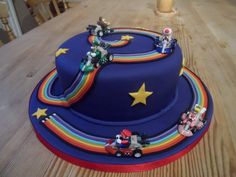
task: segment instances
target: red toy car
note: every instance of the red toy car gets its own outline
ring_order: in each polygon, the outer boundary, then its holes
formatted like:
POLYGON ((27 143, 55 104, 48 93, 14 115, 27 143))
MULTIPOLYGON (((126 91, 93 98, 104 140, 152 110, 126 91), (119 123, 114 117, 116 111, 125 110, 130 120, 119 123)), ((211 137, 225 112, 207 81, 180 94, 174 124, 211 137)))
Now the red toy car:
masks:
POLYGON ((206 108, 202 107, 201 106, 196 104, 193 111, 192 111, 185 113, 182 114, 181 119, 179 123, 178 128, 179 133, 187 137, 189 137, 193 135, 197 130, 199 130, 205 125, 206 121, 203 117, 203 115, 206 111, 206 108))
POLYGON ((106 143, 105 148, 107 152, 114 155, 118 157, 125 156, 134 156, 135 158, 139 158, 143 155, 142 150, 142 148, 148 145, 149 143, 146 139, 146 137, 144 136, 140 136, 139 134, 135 134, 133 133, 130 138, 130 144, 126 147, 119 147, 119 144, 117 144, 117 139, 121 138, 120 137, 118 134, 116 137, 116 139, 111 139, 106 143))

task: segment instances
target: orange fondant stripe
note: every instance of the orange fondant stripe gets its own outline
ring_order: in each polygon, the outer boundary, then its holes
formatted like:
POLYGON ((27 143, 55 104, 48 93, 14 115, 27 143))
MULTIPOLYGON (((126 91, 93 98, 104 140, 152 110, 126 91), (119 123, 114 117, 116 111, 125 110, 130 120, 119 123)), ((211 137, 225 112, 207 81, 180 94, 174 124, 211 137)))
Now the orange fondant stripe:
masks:
POLYGON ((157 59, 165 57, 167 55, 165 54, 156 53, 156 54, 151 56, 145 57, 145 56, 142 58, 138 59, 136 58, 134 59, 126 57, 122 58, 115 58, 114 57, 113 62, 119 62, 128 63, 135 62, 150 61, 158 58, 157 57, 159 58, 157 59))

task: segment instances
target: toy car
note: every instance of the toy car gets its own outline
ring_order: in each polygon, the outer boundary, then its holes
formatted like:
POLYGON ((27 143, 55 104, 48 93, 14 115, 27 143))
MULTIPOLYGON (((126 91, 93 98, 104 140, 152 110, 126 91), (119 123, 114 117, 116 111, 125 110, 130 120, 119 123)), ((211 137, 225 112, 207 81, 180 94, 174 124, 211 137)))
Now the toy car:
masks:
POLYGON ((177 41, 176 39, 171 39, 171 41, 169 42, 165 41, 161 41, 158 36, 155 41, 155 44, 157 52, 162 53, 168 54, 173 52, 174 49, 176 45, 177 41))
POLYGON ((93 69, 101 66, 107 63, 112 61, 113 59, 113 55, 108 52, 107 49, 111 46, 108 44, 104 43, 100 43, 94 42, 93 46, 91 47, 91 51, 87 52, 86 58, 83 58, 81 62, 80 67, 81 71, 85 72, 89 72, 95 70, 93 69))
POLYGON ((113 32, 114 30, 109 27, 105 28, 107 29, 101 29, 103 28, 99 25, 89 25, 87 28, 88 32, 89 30, 90 35, 95 35, 101 37, 105 35, 113 32))
POLYGON ((111 29, 109 25, 111 24, 104 19, 105 18, 99 17, 99 22, 98 20, 97 25, 89 25, 87 28, 88 32, 89 30, 90 36, 91 34, 94 35, 101 37, 114 31, 115 30, 111 29))
POLYGON ((157 52, 167 54, 172 53, 176 45, 177 41, 177 40, 172 37, 173 33, 171 28, 164 28, 162 31, 162 35, 157 37, 155 40, 155 44, 157 52))
POLYGON ((206 111, 206 108, 202 107, 199 105, 195 105, 194 110, 186 113, 183 113, 179 122, 178 129, 179 133, 187 137, 189 137, 193 135, 197 130, 199 130, 205 125, 206 121, 203 117, 203 115, 206 111))
POLYGON ((144 135, 142 136, 137 133, 132 133, 131 137, 130 138, 130 144, 126 147, 119 147, 119 145, 117 143, 117 138, 121 138, 118 136, 116 136, 116 139, 111 139, 106 143, 105 148, 107 152, 116 156, 116 157, 127 156, 132 156, 136 158, 139 158, 143 156, 142 148, 148 145, 149 145, 149 141, 148 141, 146 136, 144 135))

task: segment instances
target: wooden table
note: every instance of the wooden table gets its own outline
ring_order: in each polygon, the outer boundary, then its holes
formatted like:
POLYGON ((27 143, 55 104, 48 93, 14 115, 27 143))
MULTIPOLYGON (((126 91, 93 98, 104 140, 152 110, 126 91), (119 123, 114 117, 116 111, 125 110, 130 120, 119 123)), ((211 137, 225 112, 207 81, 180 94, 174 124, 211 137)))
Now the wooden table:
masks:
POLYGON ((101 177, 107 176, 120 177, 127 176, 131 177, 148 176, 169 176, 190 177, 211 176, 215 177, 236 176, 236 110, 235 106, 236 92, 236 29, 236 3, 231 0, 194 0, 190 1, 184 0, 178 0, 175 5, 179 13, 173 17, 159 16, 155 11, 155 2, 151 0, 137 0, 133 1, 121 0, 117 1, 113 0, 84 0, 75 7, 10 43, 0 48, 0 147, 0 176, 28 177, 41 176, 72 176, 101 177), (173 163, 157 169, 140 173, 123 174, 99 172, 78 167, 58 158, 48 150, 37 140, 28 117, 28 103, 30 95, 34 87, 47 72, 54 67, 54 55, 57 48, 62 42, 76 34, 84 31, 87 25, 95 22, 100 15, 105 17, 115 26, 123 26, 132 27, 139 26, 155 30, 159 30, 165 26, 173 27, 175 36, 182 48, 184 55, 187 60, 187 65, 199 75, 210 90, 214 99, 214 119, 208 132, 196 147, 186 155, 173 163))

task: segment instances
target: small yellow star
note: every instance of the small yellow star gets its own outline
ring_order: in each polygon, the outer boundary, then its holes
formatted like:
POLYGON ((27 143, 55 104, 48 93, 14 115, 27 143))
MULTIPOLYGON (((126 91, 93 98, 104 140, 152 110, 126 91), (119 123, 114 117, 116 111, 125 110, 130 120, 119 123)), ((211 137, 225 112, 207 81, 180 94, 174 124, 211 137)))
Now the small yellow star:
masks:
POLYGON ((153 94, 153 92, 151 92, 145 91, 145 84, 144 82, 137 92, 133 92, 128 94, 134 98, 134 100, 131 106, 133 106, 139 103, 141 103, 145 105, 146 105, 146 101, 147 97, 153 94))
POLYGON ((65 48, 61 48, 59 49, 58 49, 56 53, 56 57, 60 56, 62 54, 66 54, 69 49, 65 48))
POLYGON ((134 37, 127 35, 123 36, 121 36, 121 40, 127 40, 128 41, 134 38, 134 37))
POLYGON ((36 116, 37 118, 37 119, 43 116, 47 116, 46 111, 48 110, 46 109, 42 109, 38 108, 36 112, 32 114, 32 116, 36 116))

